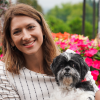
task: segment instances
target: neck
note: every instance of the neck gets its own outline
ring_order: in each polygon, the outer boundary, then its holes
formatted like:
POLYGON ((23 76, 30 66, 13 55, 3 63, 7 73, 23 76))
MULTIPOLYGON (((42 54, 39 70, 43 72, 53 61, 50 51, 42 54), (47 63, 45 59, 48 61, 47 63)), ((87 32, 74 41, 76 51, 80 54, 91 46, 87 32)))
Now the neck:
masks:
POLYGON ((24 67, 28 68, 28 69, 38 73, 45 74, 43 68, 44 64, 43 66, 43 55, 42 51, 39 52, 32 55, 24 55, 26 62, 26 66, 24 67))

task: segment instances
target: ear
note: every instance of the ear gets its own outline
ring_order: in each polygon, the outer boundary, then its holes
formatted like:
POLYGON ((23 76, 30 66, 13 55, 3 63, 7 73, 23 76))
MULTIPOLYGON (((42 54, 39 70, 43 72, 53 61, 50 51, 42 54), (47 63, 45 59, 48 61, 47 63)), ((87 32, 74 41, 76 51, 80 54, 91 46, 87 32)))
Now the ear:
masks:
POLYGON ((55 70, 56 65, 55 67, 56 59, 57 58, 54 58, 52 64, 51 63, 50 68, 54 74, 55 70))
POLYGON ((78 54, 74 54, 73 56, 72 54, 72 59, 79 63, 81 68, 81 79, 83 80, 89 69, 88 65, 87 65, 82 56, 78 54))
POLYGON ((83 59, 81 62, 81 78, 82 80, 86 77, 85 76, 89 70, 89 67, 83 59))
POLYGON ((53 59, 52 65, 51 63, 50 67, 51 69, 54 74, 56 74, 56 72, 58 69, 59 62, 61 61, 61 55, 58 56, 53 59))

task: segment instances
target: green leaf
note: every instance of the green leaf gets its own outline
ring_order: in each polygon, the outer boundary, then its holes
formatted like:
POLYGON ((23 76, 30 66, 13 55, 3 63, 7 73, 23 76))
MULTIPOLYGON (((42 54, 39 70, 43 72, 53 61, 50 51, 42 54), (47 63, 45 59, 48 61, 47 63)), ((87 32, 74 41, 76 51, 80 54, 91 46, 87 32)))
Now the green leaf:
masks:
POLYGON ((100 60, 100 57, 96 56, 94 56, 95 59, 100 60))
POLYGON ((0 54, 2 54, 2 50, 0 50, 0 54))
POLYGON ((3 0, 0 0, 0 4, 4 3, 3 2, 3 0))
POLYGON ((98 80, 100 80, 100 75, 98 75, 98 80))
POLYGON ((100 50, 92 57, 98 60, 100 60, 100 50))

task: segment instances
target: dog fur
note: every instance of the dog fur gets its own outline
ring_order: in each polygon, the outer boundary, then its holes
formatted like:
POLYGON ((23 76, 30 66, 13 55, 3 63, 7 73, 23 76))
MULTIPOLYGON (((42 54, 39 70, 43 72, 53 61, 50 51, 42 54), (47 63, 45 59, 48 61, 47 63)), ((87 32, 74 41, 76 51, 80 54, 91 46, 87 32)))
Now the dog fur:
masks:
POLYGON ((58 87, 56 87, 49 100, 94 100, 94 89, 92 85, 91 85, 89 81, 83 81, 82 83, 82 80, 84 80, 85 76, 87 73, 89 69, 88 65, 87 65, 82 57, 78 54, 72 53, 64 52, 62 53, 58 56, 55 58, 54 58, 53 62, 50 67, 52 71, 55 76, 55 79, 58 85, 58 87))

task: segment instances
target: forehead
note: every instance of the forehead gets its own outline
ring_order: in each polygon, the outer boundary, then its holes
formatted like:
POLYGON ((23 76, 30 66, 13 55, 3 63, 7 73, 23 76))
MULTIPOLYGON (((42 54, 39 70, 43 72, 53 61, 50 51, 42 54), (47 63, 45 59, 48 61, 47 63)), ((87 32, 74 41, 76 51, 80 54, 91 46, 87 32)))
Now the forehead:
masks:
POLYGON ((36 24, 38 24, 38 22, 33 18, 26 16, 17 16, 13 17, 13 19, 11 21, 11 30, 12 30, 20 26, 26 25, 31 23, 36 24))

